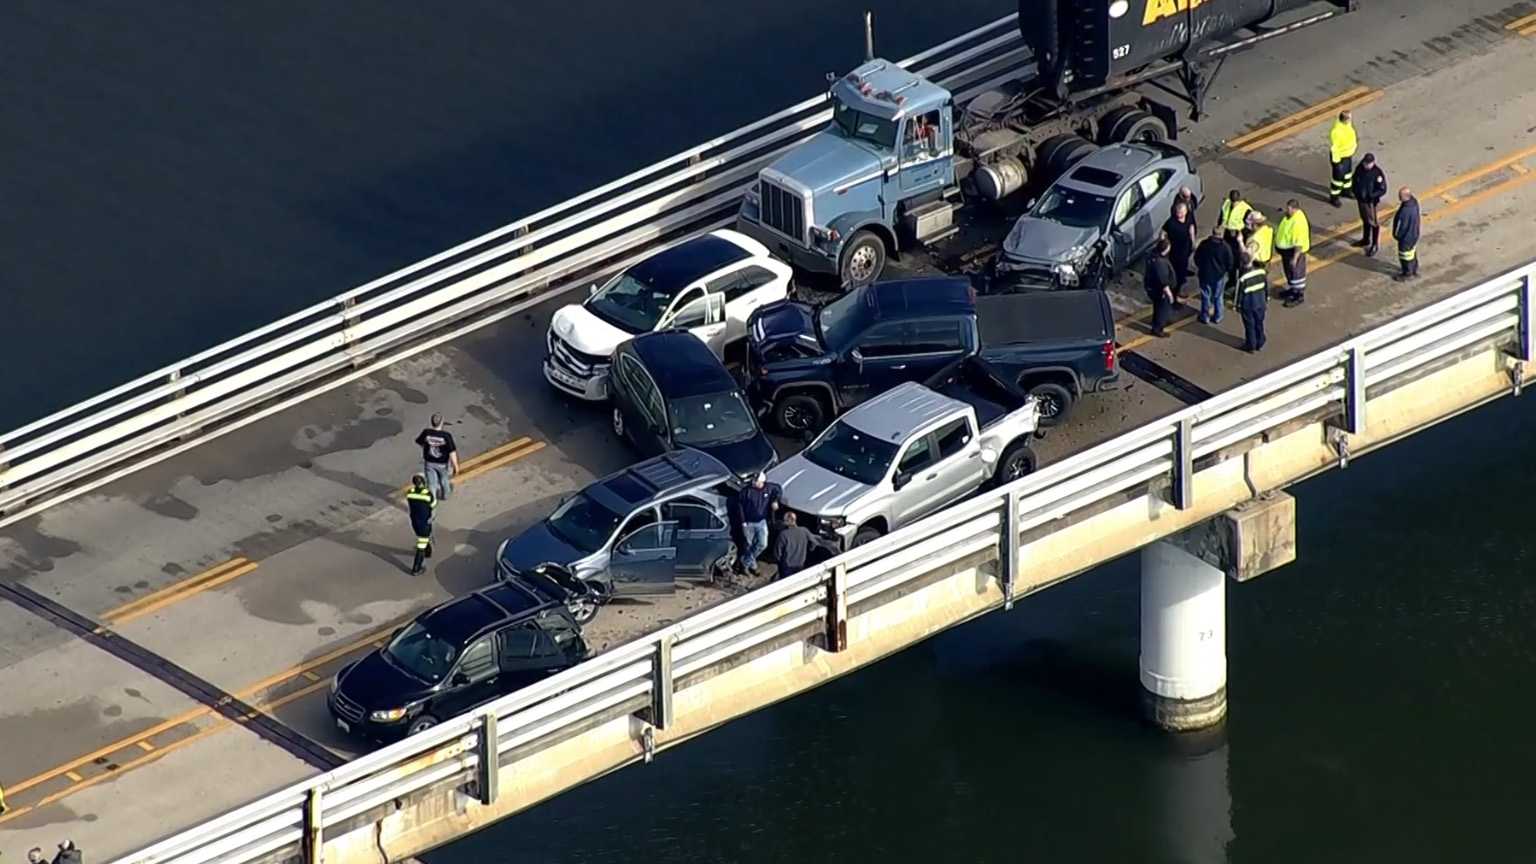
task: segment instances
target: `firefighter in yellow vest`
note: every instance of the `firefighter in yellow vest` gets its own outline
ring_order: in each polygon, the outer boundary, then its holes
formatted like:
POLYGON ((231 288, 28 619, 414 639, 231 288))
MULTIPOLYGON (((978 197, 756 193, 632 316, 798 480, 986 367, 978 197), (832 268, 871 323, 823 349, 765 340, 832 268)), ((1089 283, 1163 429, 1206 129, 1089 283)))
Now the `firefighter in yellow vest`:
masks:
POLYGON ((1330 129, 1329 140, 1331 173, 1330 194, 1330 203, 1335 207, 1341 206, 1341 197, 1351 192, 1353 184, 1353 161, 1358 145, 1357 136, 1352 123, 1352 114, 1348 111, 1342 111, 1330 129))
POLYGON ((1310 249, 1310 227, 1306 216, 1296 199, 1291 199, 1286 204, 1283 217, 1274 231, 1274 248, 1281 256, 1282 267, 1287 283, 1286 291, 1281 294, 1285 306, 1291 307, 1303 304, 1307 280, 1307 256, 1310 249))
POLYGON ((432 522, 436 504, 436 496, 427 484, 425 476, 421 474, 414 474, 412 480, 412 486, 405 496, 410 520, 415 537, 415 555, 411 573, 415 575, 424 571, 424 559, 430 558, 432 549, 431 544, 432 522))

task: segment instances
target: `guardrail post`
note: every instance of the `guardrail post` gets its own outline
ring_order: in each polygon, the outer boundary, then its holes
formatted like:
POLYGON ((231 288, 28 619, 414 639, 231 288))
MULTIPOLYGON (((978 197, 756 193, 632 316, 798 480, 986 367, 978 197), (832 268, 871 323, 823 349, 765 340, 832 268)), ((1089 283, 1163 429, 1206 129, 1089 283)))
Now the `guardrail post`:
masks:
POLYGON ((999 575, 1004 596, 1004 611, 1013 609, 1015 587, 1018 578, 1020 566, 1020 526, 1019 511, 1020 500, 1017 490, 1010 488, 1003 500, 1005 509, 1001 523, 1001 533, 999 575))
POLYGON ((499 793, 499 740, 497 714, 493 711, 488 711, 481 716, 479 735, 476 785, 478 800, 482 805, 489 806, 495 802, 499 793))
MULTIPOLYGON (((526 224, 514 229, 511 236, 514 238, 520 238, 527 235, 531 232, 526 224)), ((514 249, 517 255, 524 255, 533 250, 532 244, 514 249)))
POLYGON ((672 725, 674 685, 672 659, 673 633, 663 634, 657 642, 652 664, 652 697, 651 724, 658 728, 665 729, 672 725))
POLYGON ((1365 430, 1366 404, 1366 362, 1364 346, 1358 343, 1350 346, 1347 370, 1344 427, 1347 432, 1355 435, 1362 434, 1365 430))
MULTIPOLYGON (((166 376, 166 383, 171 384, 175 384, 181 380, 182 376, 180 369, 175 369, 166 376)), ((185 388, 181 387, 176 390, 172 396, 172 400, 179 400, 185 397, 187 392, 185 388)), ((178 440, 185 440, 195 430, 188 430, 185 434, 178 436, 178 440)), ((185 415, 181 412, 177 412, 176 419, 181 420, 185 415)))
POLYGON ((1174 452, 1172 486, 1172 502, 1177 509, 1185 510, 1193 508, 1193 418, 1185 417, 1180 420, 1174 434, 1174 452))
POLYGON ((304 864, 321 864, 323 856, 323 821, 322 792, 319 786, 309 788, 305 802, 302 846, 304 864))
POLYGON ((364 365, 365 359, 357 350, 358 340, 352 333, 352 328, 358 320, 352 310, 355 306, 355 298, 347 295, 341 302, 345 342, 354 368, 358 368, 364 365))
POLYGON ((847 648, 847 571, 845 562, 838 562, 829 575, 827 602, 827 620, 826 649, 833 652, 840 652, 847 648))
POLYGON ((1521 280, 1518 298, 1519 304, 1519 325, 1518 358, 1521 362, 1529 363, 1536 358, 1536 278, 1529 271, 1521 280))

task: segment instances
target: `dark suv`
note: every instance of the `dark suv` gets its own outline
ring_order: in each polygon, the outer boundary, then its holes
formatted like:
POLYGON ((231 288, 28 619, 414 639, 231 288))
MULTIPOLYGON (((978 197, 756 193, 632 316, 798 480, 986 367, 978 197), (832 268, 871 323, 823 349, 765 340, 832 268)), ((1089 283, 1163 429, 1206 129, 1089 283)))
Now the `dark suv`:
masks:
POLYGON ((854 291, 819 309, 787 301, 761 307, 748 322, 748 393, 758 410, 771 414, 774 425, 789 433, 816 433, 839 414, 906 381, 922 382, 962 357, 979 356, 1006 381, 1040 400, 1040 425, 1059 423, 1080 395, 1113 387, 1118 377, 1113 312, 1102 290, 1069 290, 976 297, 968 279, 942 277, 879 283, 854 291))
POLYGON ((644 456, 651 456, 686 447, 697 449, 719 460, 740 477, 749 477, 776 464, 777 455, 736 382, 703 340, 683 329, 644 334, 622 344, 615 352, 609 382, 614 432, 631 443, 644 456))
POLYGON ((425 612, 393 636, 388 644, 336 673, 327 702, 340 730, 371 740, 389 740, 413 734, 579 663, 590 654, 564 599, 540 589, 536 583, 519 580, 499 584, 450 601, 425 612))

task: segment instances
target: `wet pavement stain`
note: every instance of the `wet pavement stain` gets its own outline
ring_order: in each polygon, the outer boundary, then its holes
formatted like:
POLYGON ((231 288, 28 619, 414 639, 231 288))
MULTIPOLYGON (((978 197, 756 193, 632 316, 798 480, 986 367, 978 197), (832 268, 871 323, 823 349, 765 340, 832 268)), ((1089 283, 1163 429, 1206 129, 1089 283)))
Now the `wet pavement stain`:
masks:
POLYGON ((168 562, 161 567, 161 571, 167 575, 174 576, 184 575, 187 571, 180 565, 174 562, 168 562))
POLYGON ((54 569, 54 562, 83 551, 83 546, 69 539, 52 536, 38 529, 35 519, 7 526, 5 540, 10 542, 0 546, 0 576, 19 578, 35 572, 47 572, 54 569))
POLYGON ((142 506, 154 513, 170 518, 184 520, 193 520, 199 513, 199 509, 177 496, 166 493, 146 499, 141 502, 142 506))

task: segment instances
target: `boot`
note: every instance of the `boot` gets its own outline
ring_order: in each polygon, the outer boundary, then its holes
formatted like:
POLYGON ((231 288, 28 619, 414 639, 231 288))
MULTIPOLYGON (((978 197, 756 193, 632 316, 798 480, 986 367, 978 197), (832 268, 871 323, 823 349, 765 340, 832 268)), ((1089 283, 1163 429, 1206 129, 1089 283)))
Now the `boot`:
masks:
POLYGON ((423 566, 424 554, 426 550, 419 548, 416 551, 412 568, 411 575, 417 575, 423 572, 424 568, 423 566))
POLYGON ((1374 257, 1377 253, 1379 249, 1380 226, 1369 229, 1369 240, 1365 253, 1367 257, 1374 257))
POLYGON ((429 541, 425 549, 425 558, 429 559, 432 557, 433 547, 431 542, 429 541))

